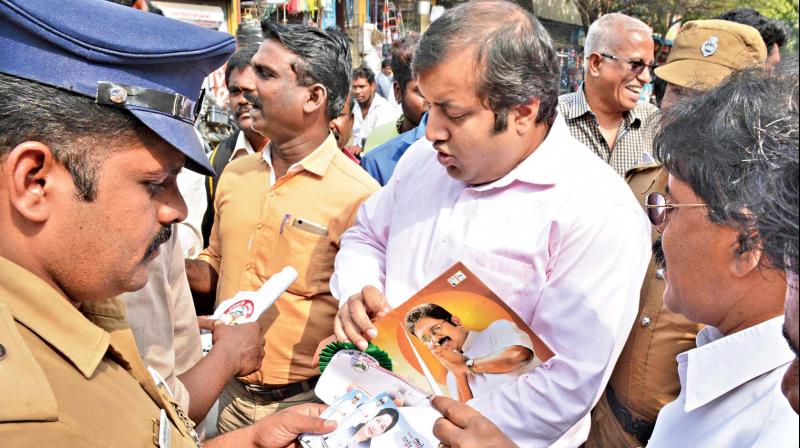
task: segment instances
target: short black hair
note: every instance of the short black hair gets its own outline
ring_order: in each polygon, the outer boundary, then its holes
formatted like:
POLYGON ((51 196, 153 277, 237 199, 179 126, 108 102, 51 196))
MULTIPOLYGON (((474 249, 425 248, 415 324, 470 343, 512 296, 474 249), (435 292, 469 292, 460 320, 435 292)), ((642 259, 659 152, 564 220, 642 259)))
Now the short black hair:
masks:
POLYGON ((357 432, 368 422, 373 419, 383 415, 389 415, 393 421, 388 426, 384 432, 385 433, 389 431, 396 425, 399 420, 399 413, 396 409, 392 408, 383 408, 375 415, 366 422, 360 424, 355 427, 355 432, 357 432))
POLYGON ((259 49, 259 45, 249 45, 234 52, 228 61, 225 70, 225 78, 226 86, 230 81, 230 77, 234 70, 241 71, 250 66, 253 57, 259 49))
MULTIPOLYGON (((654 157, 665 166, 669 173, 687 184, 706 203, 710 221, 736 229, 738 233, 737 253, 744 253, 758 245, 759 233, 754 218, 766 207, 755 200, 752 192, 790 160, 796 165, 798 156, 797 69, 796 61, 791 74, 777 70, 773 73, 763 68, 754 68, 737 72, 715 89, 674 105, 664 112, 663 125, 654 142, 654 157)), ((764 197, 762 201, 776 201, 777 197, 764 197)), ((765 238, 773 231, 764 230, 765 238)), ((762 195, 770 189, 762 189, 762 195)))
POLYGON ((407 84, 413 79, 412 64, 413 56, 419 44, 420 38, 419 34, 415 33, 410 33, 401 39, 396 41, 392 44, 391 53, 392 57, 391 62, 393 74, 393 80, 398 83, 401 92, 405 90, 407 84))
POLYGON ((328 120, 339 116, 344 105, 344 101, 351 88, 350 69, 352 65, 348 38, 343 32, 333 27, 323 30, 314 27, 297 24, 282 24, 265 19, 262 22, 262 29, 265 39, 275 39, 299 57, 292 64, 292 68, 297 77, 298 85, 309 86, 316 83, 323 85, 327 92, 327 116, 328 120))
POLYGON ((754 9, 750 8, 737 8, 719 15, 717 19, 729 21, 751 26, 759 32, 766 45, 768 53, 772 50, 773 43, 779 47, 783 47, 786 43, 787 35, 785 28, 780 22, 774 19, 764 16, 754 9))
POLYGON ((383 68, 390 67, 391 63, 390 59, 388 58, 386 58, 382 60, 381 64, 381 68, 383 68))
POLYGON ((443 320, 455 325, 452 320, 453 315, 443 307, 433 303, 419 305, 413 308, 406 314, 405 325, 409 333, 415 334, 415 326, 418 321, 423 318, 426 317, 443 320))
POLYGON ((363 65, 353 70, 352 75, 353 80, 361 78, 362 79, 366 79, 369 84, 375 84, 375 74, 371 69, 363 65))
POLYGON ((540 101, 536 122, 553 123, 557 112, 560 72, 555 46, 548 32, 532 14, 518 5, 507 1, 476 1, 464 3, 446 11, 442 16, 432 23, 421 39, 413 61, 414 73, 418 75, 437 66, 448 57, 451 52, 463 49, 474 49, 476 58, 477 81, 474 87, 477 94, 495 114, 494 133, 501 133, 508 127, 507 116, 510 109, 516 106, 529 103, 535 97, 540 101))
POLYGON ((85 202, 92 202, 96 197, 98 180, 102 164, 111 153, 120 146, 114 143, 143 134, 155 135, 128 111, 95 103, 94 99, 65 90, 0 73, 0 158, 4 157, 18 145, 26 141, 38 141, 48 146, 55 157, 70 173, 76 189, 76 197, 85 202))

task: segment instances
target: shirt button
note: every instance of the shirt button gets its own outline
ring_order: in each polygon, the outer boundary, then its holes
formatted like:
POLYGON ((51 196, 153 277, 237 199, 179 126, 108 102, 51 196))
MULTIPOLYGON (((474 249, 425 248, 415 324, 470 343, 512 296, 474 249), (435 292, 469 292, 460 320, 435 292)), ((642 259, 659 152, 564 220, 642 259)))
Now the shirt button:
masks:
POLYGON ((259 223, 256 225, 256 229, 261 230, 263 228, 263 224, 259 223))
POLYGON ((4 360, 6 357, 7 352, 4 346, 5 345, 0 344, 0 361, 4 360))
POLYGON ((655 272, 655 277, 660 280, 662 280, 664 279, 665 269, 663 268, 658 268, 655 272))
POLYGON ((640 324, 641 326, 646 328, 647 326, 648 328, 651 323, 651 319, 649 317, 645 316, 641 318, 640 324))
POLYGON ((246 267, 247 271, 249 272, 253 272, 254 268, 255 267, 251 264, 248 264, 246 267))

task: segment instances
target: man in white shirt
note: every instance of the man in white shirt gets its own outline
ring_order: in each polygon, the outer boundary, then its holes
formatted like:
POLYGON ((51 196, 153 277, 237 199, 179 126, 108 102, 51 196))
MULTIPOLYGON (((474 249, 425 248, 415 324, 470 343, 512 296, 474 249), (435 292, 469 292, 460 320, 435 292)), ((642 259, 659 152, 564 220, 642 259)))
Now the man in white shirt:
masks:
POLYGON ((357 102, 353 112, 355 119, 353 127, 353 147, 349 148, 354 155, 359 155, 369 134, 378 126, 397 119, 400 113, 395 103, 391 103, 381 96, 376 94, 377 87, 374 73, 368 68, 363 66, 353 70, 352 83, 352 94, 357 102))
POLYGON ((468 329, 461 319, 439 305, 429 303, 414 307, 406 315, 405 328, 423 342, 442 365, 448 370, 447 379, 450 396, 464 402, 485 394, 500 385, 514 381, 521 375, 531 371, 539 364, 534 361, 534 349, 530 337, 511 321, 502 319, 494 321, 482 331, 468 329))
POLYGON ((649 224, 628 187, 612 169, 571 136, 562 118, 557 115, 558 65, 551 37, 535 18, 511 2, 467 2, 449 10, 432 24, 422 39, 413 62, 421 92, 431 105, 425 139, 415 142, 402 157, 391 180, 361 206, 355 225, 343 236, 330 289, 342 303, 334 326, 337 338, 362 346, 377 333, 370 321, 407 299, 460 259, 525 321, 556 355, 536 369, 469 402, 509 434, 516 443, 526 447, 549 446, 560 440, 561 446, 580 446, 588 433, 588 413, 605 386, 637 312, 638 297, 650 253, 649 224))
POLYGON ((785 160, 797 160, 797 67, 791 75, 774 76, 759 70, 737 73, 715 90, 692 101, 673 105, 655 154, 669 173, 667 196, 649 196, 650 218, 662 233, 662 246, 666 265, 664 303, 669 309, 707 326, 697 335, 697 348, 677 355, 681 390, 677 399, 660 410, 648 447, 699 446, 752 447, 799 446, 798 417, 781 394, 779 384, 789 363, 796 357, 782 338, 784 299, 787 286, 783 270, 774 268, 760 248, 753 218, 758 211, 747 193, 785 160))

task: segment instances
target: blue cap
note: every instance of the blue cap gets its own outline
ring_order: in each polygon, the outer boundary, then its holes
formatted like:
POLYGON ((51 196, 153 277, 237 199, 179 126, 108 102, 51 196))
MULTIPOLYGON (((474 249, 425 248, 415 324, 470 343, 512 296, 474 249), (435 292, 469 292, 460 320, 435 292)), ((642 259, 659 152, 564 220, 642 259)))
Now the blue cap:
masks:
POLYGON ((231 35, 199 27, 101 0, 0 0, 0 72, 88 96, 99 103, 128 110, 146 126, 187 156, 187 167, 205 174, 214 173, 193 126, 202 83, 206 76, 225 62, 235 49, 235 39, 231 35))

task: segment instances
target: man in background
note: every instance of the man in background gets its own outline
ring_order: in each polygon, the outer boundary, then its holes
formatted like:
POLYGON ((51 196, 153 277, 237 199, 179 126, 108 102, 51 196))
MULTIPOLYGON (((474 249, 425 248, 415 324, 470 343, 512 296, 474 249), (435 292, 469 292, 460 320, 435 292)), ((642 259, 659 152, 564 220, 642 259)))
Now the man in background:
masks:
POLYGON ((380 95, 391 104, 395 104, 394 92, 392 87, 393 79, 393 71, 391 66, 390 59, 383 59, 381 66, 381 71, 376 76, 376 80, 377 88, 376 93, 380 95))
POLYGON ((572 135, 605 161, 621 176, 630 168, 644 161, 652 151, 652 142, 658 119, 658 110, 650 104, 639 101, 642 88, 652 80, 652 70, 654 58, 654 47, 651 28, 639 20, 619 13, 610 13, 602 16, 589 27, 584 46, 584 82, 576 92, 563 95, 559 98, 559 111, 565 118, 572 135))
POLYGON ((227 63, 225 73, 226 84, 229 91, 229 103, 230 111, 236 122, 238 130, 217 146, 209 157, 216 174, 206 178, 206 194, 208 206, 202 224, 204 243, 205 248, 208 244, 215 213, 214 206, 214 197, 220 176, 228 163, 242 156, 262 152, 270 140, 252 128, 252 103, 244 96, 254 94, 255 90, 256 75, 249 63, 258 49, 258 45, 241 48, 231 56, 227 63))
POLYGON ((766 64, 771 67, 775 67, 780 63, 781 57, 780 53, 781 49, 785 45, 787 37, 786 31, 784 27, 779 21, 763 16, 757 11, 751 8, 738 8, 726 12, 715 18, 718 19, 734 22, 753 27, 758 31, 763 40, 767 50, 767 55, 766 64))
POLYGON ((356 101, 356 106, 353 112, 355 119, 353 130, 353 145, 349 148, 354 155, 360 156, 368 136, 379 125, 396 120, 397 112, 394 106, 381 96, 376 94, 375 74, 368 68, 363 66, 352 71, 352 94, 356 101))

